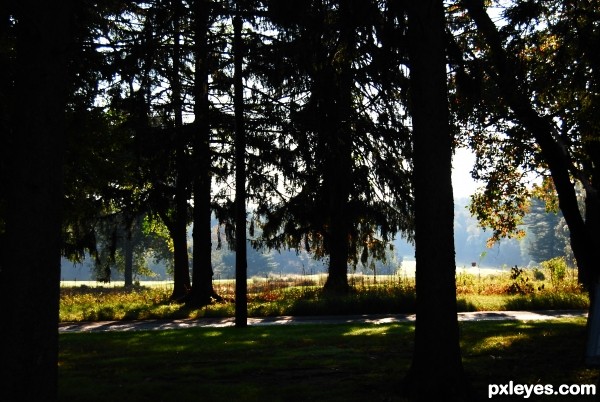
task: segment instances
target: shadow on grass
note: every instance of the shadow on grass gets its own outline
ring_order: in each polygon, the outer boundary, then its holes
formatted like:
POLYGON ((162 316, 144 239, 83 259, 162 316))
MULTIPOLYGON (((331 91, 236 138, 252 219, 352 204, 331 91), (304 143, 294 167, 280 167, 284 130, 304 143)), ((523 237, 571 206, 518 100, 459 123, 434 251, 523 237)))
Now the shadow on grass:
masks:
MULTIPOLYGON (((400 401, 398 387, 410 364, 413 347, 414 326, 410 323, 373 325, 357 324, 253 327, 241 330, 237 328, 202 328, 172 331, 121 333, 66 334, 60 335, 60 401, 103 401, 107 400, 220 401, 226 400, 253 401, 356 401, 400 401)), ((476 395, 487 401, 488 384, 551 384, 557 387, 562 384, 590 384, 596 382, 598 371, 585 368, 582 361, 585 333, 585 319, 573 319, 545 322, 461 322, 462 346, 465 367, 471 378, 476 395)), ((542 396, 528 400, 569 401, 586 401, 592 398, 542 396)), ((494 400, 508 400, 498 395, 494 400)))
POLYGON ((301 316, 312 315, 343 315, 366 314, 384 314, 415 313, 416 297, 413 289, 395 288, 380 288, 353 290, 349 295, 336 297, 334 296, 327 296, 322 291, 310 297, 296 299, 289 305, 288 314, 301 316))
MULTIPOLYGON (((586 367, 583 360, 585 347, 585 319, 573 319, 568 320, 541 322, 501 322, 483 326, 478 323, 461 323, 464 365, 481 400, 488 400, 488 387, 492 384, 512 384, 535 385, 552 385, 556 391, 563 384, 571 385, 598 384, 598 370, 586 367), (493 326, 494 332, 488 331, 493 326)), ((585 395, 534 395, 530 396, 529 400, 558 401, 595 401, 597 396, 585 395)), ((523 399, 523 395, 519 396, 495 395, 493 401, 502 401, 523 399)))
POLYGON ((152 332, 61 335, 60 380, 60 399, 67 401, 95 401, 116 400, 212 401, 235 400, 243 401, 370 400, 392 400, 396 381, 409 366, 413 327, 394 325, 370 326, 345 324, 321 326, 251 327, 241 330, 234 328, 204 329, 152 332))

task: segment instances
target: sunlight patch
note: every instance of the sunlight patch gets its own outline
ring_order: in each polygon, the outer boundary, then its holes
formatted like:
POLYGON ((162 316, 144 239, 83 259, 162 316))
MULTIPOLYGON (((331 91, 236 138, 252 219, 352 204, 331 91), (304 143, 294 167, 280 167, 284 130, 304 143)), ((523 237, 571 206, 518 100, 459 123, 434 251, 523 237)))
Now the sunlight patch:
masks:
POLYGON ((346 336, 381 336, 386 335, 389 329, 386 325, 382 327, 378 327, 358 328, 352 328, 342 335, 346 336))

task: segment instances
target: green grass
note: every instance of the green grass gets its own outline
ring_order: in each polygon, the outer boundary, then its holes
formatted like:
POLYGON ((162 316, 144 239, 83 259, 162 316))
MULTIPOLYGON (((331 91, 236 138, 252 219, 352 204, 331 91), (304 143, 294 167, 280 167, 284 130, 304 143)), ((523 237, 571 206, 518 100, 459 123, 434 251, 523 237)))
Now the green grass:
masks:
MULTIPOLYGON (((413 278, 388 277, 375 283, 371 277, 352 277, 354 291, 346 297, 325 297, 321 291, 321 286, 312 279, 286 280, 279 278, 254 278, 248 282, 248 315, 256 317, 287 315, 312 315, 394 313, 413 313, 415 309, 415 286, 413 278)), ((73 321, 120 320, 168 318, 228 317, 234 315, 234 286, 232 281, 215 281, 215 289, 229 302, 213 304, 200 309, 190 309, 183 305, 169 301, 170 287, 165 285, 159 286, 139 287, 129 290, 119 287, 63 287, 61 291, 60 321, 73 321)), ((506 274, 477 277, 463 273, 457 274, 457 290, 458 306, 460 311, 574 309, 587 309, 589 304, 588 297, 572 279, 566 279, 557 285, 545 280, 535 280, 532 273, 526 273, 528 288, 524 294, 510 294, 511 278, 506 274)))
MULTIPOLYGON (((105 401, 109 400, 152 401, 400 401, 398 385, 409 368, 413 347, 414 327, 411 323, 378 325, 368 324, 308 325, 210 329, 202 328, 183 330, 139 332, 60 334, 59 394, 61 401, 105 401)), ((461 322, 462 347, 464 364, 476 393, 485 399, 488 384, 513 382, 525 384, 589 384, 597 381, 599 371, 585 368, 581 358, 584 347, 585 319, 572 319, 547 322, 461 322)), ((573 400, 580 401, 591 400, 580 397, 574 398, 544 397, 544 401, 573 400)))

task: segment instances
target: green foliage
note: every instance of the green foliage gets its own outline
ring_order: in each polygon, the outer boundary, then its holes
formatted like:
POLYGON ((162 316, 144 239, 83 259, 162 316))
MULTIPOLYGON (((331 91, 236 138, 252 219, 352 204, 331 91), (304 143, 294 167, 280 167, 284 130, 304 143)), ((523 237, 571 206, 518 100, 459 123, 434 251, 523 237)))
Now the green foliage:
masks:
MULTIPOLYGON (((598 44, 599 32, 597 28, 599 2, 595 0, 575 4, 568 1, 513 1, 497 3, 503 23, 492 21, 486 5, 479 1, 464 1, 450 7, 448 18, 454 34, 449 49, 456 68, 452 81, 455 86, 452 104, 462 132, 461 140, 475 151, 477 158, 473 176, 485 182, 484 191, 473 198, 473 209, 481 222, 494 230, 494 239, 518 233, 530 195, 543 196, 547 209, 557 211, 558 197, 548 190, 558 188, 561 208, 568 208, 569 226, 575 227, 585 220, 573 191, 578 183, 583 186, 591 208, 597 208, 597 187, 594 183, 598 158, 599 97, 595 95, 600 84, 595 69, 597 58, 590 50, 598 44), (533 176, 544 178, 541 188, 532 190, 533 176)), ((597 252, 597 245, 579 255, 585 262, 584 270, 592 270, 593 261, 583 256, 597 252)), ((585 231, 574 230, 573 240, 586 247, 585 231)), ((552 236, 555 227, 550 227, 538 233, 552 236)), ((557 256, 545 254, 539 261, 557 256)), ((598 211, 587 211, 595 217, 598 211)), ((547 250, 555 247, 545 244, 547 250)))
POLYGON ((566 278, 568 268, 567 263, 565 257, 556 257, 549 260, 541 262, 541 267, 548 271, 553 285, 558 286, 566 278))

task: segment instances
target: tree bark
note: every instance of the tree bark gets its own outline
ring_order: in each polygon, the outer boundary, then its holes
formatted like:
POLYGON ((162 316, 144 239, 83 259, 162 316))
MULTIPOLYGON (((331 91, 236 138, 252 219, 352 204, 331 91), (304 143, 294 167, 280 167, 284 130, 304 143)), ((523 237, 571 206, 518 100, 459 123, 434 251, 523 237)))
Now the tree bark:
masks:
POLYGON ((451 176, 452 140, 449 124, 444 37, 445 25, 443 2, 439 0, 425 0, 408 4, 408 14, 411 112, 413 125, 415 221, 416 289, 417 300, 414 354, 411 367, 406 379, 406 391, 412 401, 447 401, 462 400, 466 397, 465 378, 460 350, 456 298, 453 222, 454 212, 451 176))
POLYGON ((233 23, 234 27, 234 62, 235 66, 234 81, 235 132, 235 164, 236 168, 235 181, 236 185, 235 210, 235 219, 236 223, 235 234, 236 259, 235 322, 235 327, 243 327, 247 326, 248 311, 247 306, 247 266, 246 233, 246 176, 245 155, 246 141, 245 137, 244 116, 243 82, 242 78, 243 58, 241 32, 243 23, 239 14, 234 17, 233 23))
POLYGON ((183 128, 181 79, 180 75, 181 63, 181 50, 180 46, 181 34, 180 30, 181 6, 180 0, 173 0, 174 16, 173 20, 174 28, 173 61, 173 68, 171 80, 172 94, 172 103, 175 122, 175 142, 176 146, 175 155, 176 180, 175 187, 175 210, 172 236, 174 244, 174 288, 171 296, 171 300, 182 300, 190 290, 191 286, 189 271, 189 262, 187 246, 188 200, 188 179, 186 157, 186 138, 183 128))
POLYGON ((328 195, 328 207, 329 226, 326 234, 328 238, 329 266, 328 275, 324 288, 325 293, 332 295, 345 295, 351 290, 348 281, 348 271, 350 219, 348 215, 348 205, 351 189, 350 178, 352 174, 352 129, 351 125, 353 80, 351 63, 352 59, 351 50, 354 44, 352 16, 352 1, 342 1, 340 5, 340 37, 337 49, 333 49, 336 56, 331 59, 332 66, 327 66, 325 76, 330 82, 324 83, 325 87, 332 85, 332 91, 324 91, 323 96, 329 100, 323 103, 330 109, 324 126, 329 149, 324 183, 327 187, 328 195))
POLYGON ((16 57, 15 80, 9 96, 9 122, 1 121, 4 166, 10 174, 2 184, 5 203, 5 232, 0 234, 2 246, 0 261, 0 304, 3 314, 0 344, 0 400, 15 401, 57 401, 58 357, 58 320, 60 276, 63 159, 64 143, 68 48, 70 39, 71 5, 68 1, 55 3, 47 2, 21 1, 11 3, 16 29, 16 57))
POLYGON ((209 63, 208 36, 210 9, 210 1, 195 1, 193 6, 195 21, 195 81, 194 94, 195 102, 194 111, 195 115, 194 132, 194 170, 195 174, 193 185, 194 208, 193 217, 194 222, 193 239, 193 257, 192 290, 187 300, 188 306, 199 307, 211 303, 212 299, 219 300, 223 299, 214 291, 213 281, 211 229, 211 161, 208 87, 209 63))

